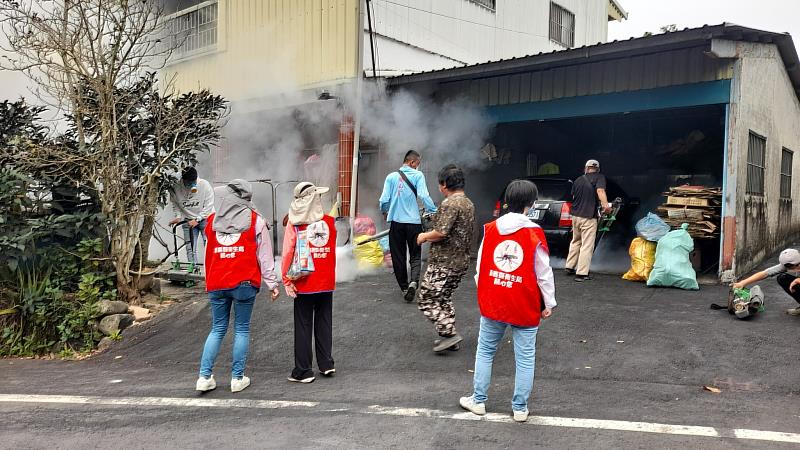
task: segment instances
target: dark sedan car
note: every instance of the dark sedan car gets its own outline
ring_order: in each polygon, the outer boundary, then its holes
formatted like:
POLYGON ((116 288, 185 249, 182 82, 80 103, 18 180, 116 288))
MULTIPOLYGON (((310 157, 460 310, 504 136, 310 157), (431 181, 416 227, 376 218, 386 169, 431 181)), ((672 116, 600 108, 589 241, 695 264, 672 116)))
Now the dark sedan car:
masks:
MULTIPOLYGON (((546 177, 525 177, 537 186, 539 196, 537 201, 529 211, 528 216, 543 228, 548 244, 552 248, 562 248, 568 246, 571 239, 572 229, 572 218, 571 214, 572 198, 572 181, 564 178, 546 177)), ((506 212, 503 207, 502 202, 505 192, 505 187, 495 206, 494 217, 498 217, 506 212)))
MULTIPOLYGON (((529 218, 541 226, 547 239, 549 247, 559 253, 567 249, 572 238, 572 179, 548 176, 525 177, 537 186, 539 195, 537 201, 528 213, 529 218)), ((614 226, 615 230, 625 231, 633 226, 629 220, 638 201, 629 198, 613 180, 607 180, 607 194, 610 201, 619 197, 622 201, 622 209, 617 218, 619 225, 614 226)), ((505 186, 495 205, 493 216, 498 217, 505 213, 502 202, 505 192, 505 186)))

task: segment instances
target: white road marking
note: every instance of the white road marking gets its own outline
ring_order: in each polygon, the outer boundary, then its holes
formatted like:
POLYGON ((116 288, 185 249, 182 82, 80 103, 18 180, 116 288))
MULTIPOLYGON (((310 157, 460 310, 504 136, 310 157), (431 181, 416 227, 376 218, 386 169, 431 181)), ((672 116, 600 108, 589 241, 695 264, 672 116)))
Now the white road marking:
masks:
POLYGON ((142 397, 122 397, 118 398, 91 396, 41 395, 6 395, 0 394, 0 403, 8 403, 12 402, 27 403, 87 404, 92 405, 98 405, 157 406, 198 407, 237 408, 271 409, 284 408, 309 408, 319 406, 319 402, 289 401, 253 400, 243 399, 222 399, 188 398, 142 397))
POLYGON ((746 429, 734 429, 733 431, 735 436, 740 439, 760 440, 778 442, 800 443, 800 434, 767 431, 763 431, 746 429))
MULTIPOLYGON (((800 434, 748 429, 729 429, 710 427, 643 422, 540 416, 531 416, 524 425, 537 426, 590 429, 616 431, 736 439, 776 442, 800 443, 800 434)), ((321 402, 268 400, 149 397, 122 397, 118 398, 93 396, 45 395, 26 395, 0 394, 0 403, 72 404, 83 405, 181 407, 238 408, 265 409, 306 409, 321 407, 321 402)), ((338 404, 331 404, 329 408, 315 411, 338 412, 466 421, 480 421, 509 424, 514 423, 509 414, 489 413, 483 416, 478 416, 468 412, 455 413, 436 409, 393 407, 374 405, 365 408, 357 407, 344 407, 338 404)))

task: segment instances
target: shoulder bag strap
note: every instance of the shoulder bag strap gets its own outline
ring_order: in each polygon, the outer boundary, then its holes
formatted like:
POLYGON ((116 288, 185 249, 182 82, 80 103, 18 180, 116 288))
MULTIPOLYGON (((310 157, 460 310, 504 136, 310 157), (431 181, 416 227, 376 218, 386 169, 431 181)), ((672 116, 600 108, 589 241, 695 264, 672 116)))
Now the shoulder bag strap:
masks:
POLYGON ((400 170, 396 171, 400 176, 402 178, 412 191, 414 193, 415 197, 418 197, 417 189, 416 188, 411 182, 405 174, 400 170))

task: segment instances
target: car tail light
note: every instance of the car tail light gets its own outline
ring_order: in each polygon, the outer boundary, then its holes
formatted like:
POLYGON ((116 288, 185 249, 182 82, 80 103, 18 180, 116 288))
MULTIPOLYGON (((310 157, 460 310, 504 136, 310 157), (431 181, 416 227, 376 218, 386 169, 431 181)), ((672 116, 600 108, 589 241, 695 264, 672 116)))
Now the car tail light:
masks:
POLYGON ((495 217, 496 218, 500 216, 501 204, 502 203, 498 200, 495 205, 495 207, 493 213, 493 217, 495 217))
POLYGON ((564 202, 562 205, 560 215, 559 223, 559 227, 571 227, 572 225, 571 207, 572 203, 568 202, 564 202))

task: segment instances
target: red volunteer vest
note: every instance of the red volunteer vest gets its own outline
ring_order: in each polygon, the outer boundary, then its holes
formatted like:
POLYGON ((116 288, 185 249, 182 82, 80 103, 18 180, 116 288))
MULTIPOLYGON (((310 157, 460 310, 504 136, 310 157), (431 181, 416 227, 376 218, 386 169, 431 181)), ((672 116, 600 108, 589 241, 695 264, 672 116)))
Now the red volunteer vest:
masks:
POLYGON ((535 251, 540 244, 548 248, 541 228, 523 228, 510 235, 501 235, 497 229, 496 222, 485 224, 482 253, 478 276, 478 301, 481 315, 493 320, 523 327, 539 326, 541 315, 541 295, 535 273, 535 251))
POLYGON ((315 268, 313 273, 293 282, 298 293, 308 294, 335 291, 336 251, 336 231, 334 218, 325 214, 321 220, 308 225, 298 225, 298 231, 306 230, 309 245, 315 268))
POLYGON ((234 288, 246 281, 258 289, 261 285, 261 273, 257 255, 256 224, 257 212, 252 212, 250 228, 241 234, 226 234, 213 231, 213 225, 215 214, 209 216, 205 230, 207 241, 205 262, 206 276, 206 288, 207 292, 234 288))

